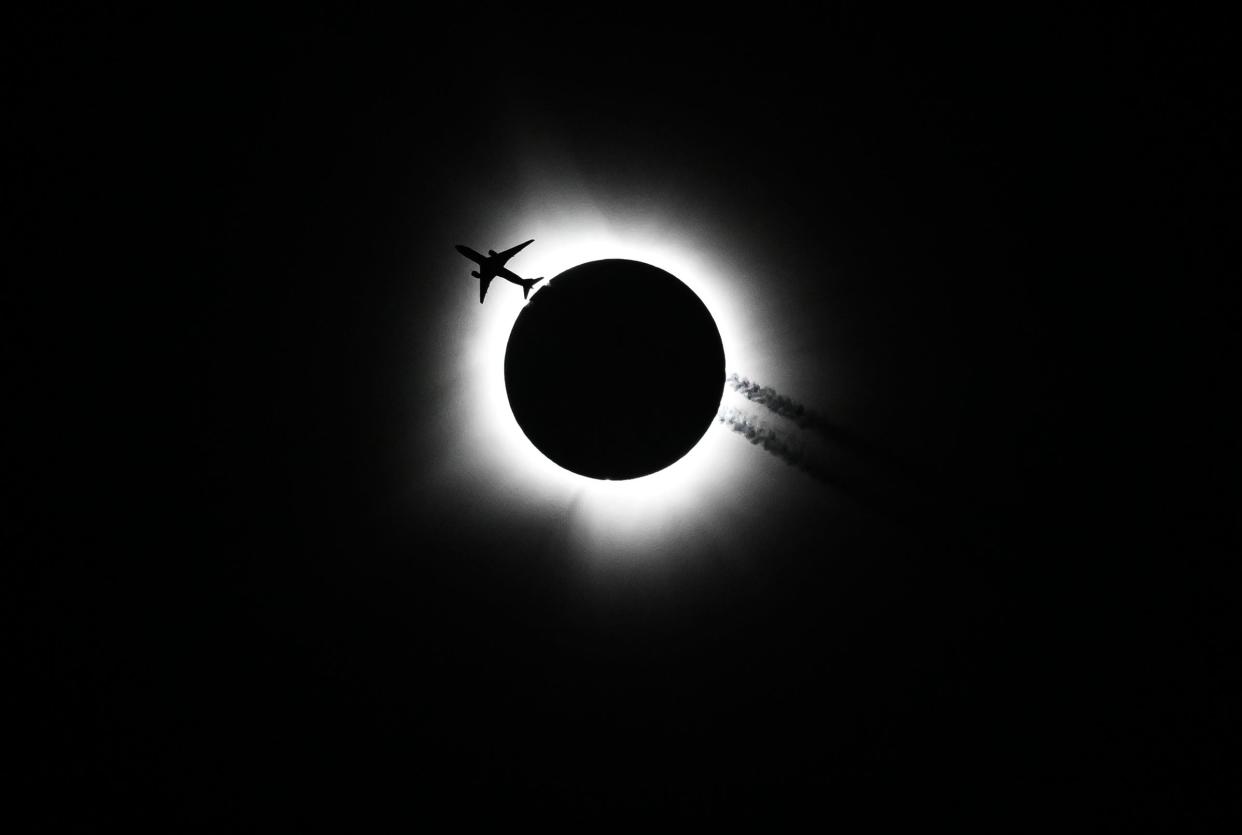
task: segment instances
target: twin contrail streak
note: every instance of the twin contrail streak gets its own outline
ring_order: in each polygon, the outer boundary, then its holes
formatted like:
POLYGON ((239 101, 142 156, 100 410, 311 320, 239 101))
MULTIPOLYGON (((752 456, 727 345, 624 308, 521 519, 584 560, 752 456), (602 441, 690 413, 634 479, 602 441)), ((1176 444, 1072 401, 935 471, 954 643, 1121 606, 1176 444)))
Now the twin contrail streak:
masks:
MULTIPOLYGON (((771 427, 761 420, 732 407, 722 406, 717 417, 718 421, 750 442, 822 483, 838 488, 862 502, 890 513, 896 512, 894 495, 883 501, 876 493, 873 478, 860 479, 857 474, 842 469, 844 462, 839 454, 811 451, 796 431, 791 433, 771 427)), ((903 465, 881 450, 792 399, 732 372, 727 378, 727 384, 743 397, 825 440, 836 442, 841 447, 864 455, 855 461, 854 471, 864 461, 866 469, 873 469, 872 465, 886 463, 896 469, 905 469, 903 465)))
MULTIPOLYGON (((803 444, 792 441, 788 436, 733 408, 723 407, 718 416, 718 420, 753 443, 789 464, 822 481, 837 484, 839 479, 832 478, 827 469, 811 459, 803 444)), ((776 415, 789 419, 802 429, 808 429, 829 436, 831 428, 827 422, 801 404, 768 387, 762 386, 731 372, 726 381, 728 385, 748 400, 764 407, 776 415)))
POLYGON ((770 387, 764 387, 732 372, 727 379, 727 383, 740 394, 750 401, 764 406, 774 413, 792 420, 801 428, 819 429, 826 425, 822 419, 799 403, 778 393, 770 387))
POLYGON ((730 373, 726 381, 728 385, 749 401, 765 407, 774 414, 789 419, 800 428, 814 432, 827 440, 836 442, 866 456, 870 464, 883 466, 891 471, 898 471, 907 478, 918 481, 918 473, 906 462, 851 431, 829 420, 821 414, 786 396, 780 394, 770 387, 760 385, 735 373, 730 373))
POLYGON ((919 469, 790 398, 731 372, 726 383, 743 397, 822 439, 836 443, 830 451, 821 444, 806 445, 802 433, 773 428, 760 419, 728 406, 722 406, 717 417, 718 421, 750 442, 820 482, 838 489, 869 509, 901 523, 939 531, 956 539, 961 536, 953 513, 948 512, 928 488, 919 469), (842 450, 854 453, 842 457, 842 450))

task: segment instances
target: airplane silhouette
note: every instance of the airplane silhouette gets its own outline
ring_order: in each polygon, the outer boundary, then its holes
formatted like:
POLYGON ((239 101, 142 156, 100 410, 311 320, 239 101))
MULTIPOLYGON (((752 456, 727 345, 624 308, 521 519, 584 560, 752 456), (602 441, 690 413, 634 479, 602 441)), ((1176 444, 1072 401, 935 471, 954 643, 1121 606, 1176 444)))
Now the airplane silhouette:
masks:
POLYGON ((484 256, 468 247, 461 245, 455 247, 458 252, 477 263, 481 269, 471 272, 472 276, 480 279, 480 304, 484 301, 489 286, 492 280, 498 276, 523 287, 524 298, 528 297, 530 289, 544 278, 524 279, 504 266, 514 255, 534 241, 532 239, 500 253, 488 249, 488 255, 484 256))

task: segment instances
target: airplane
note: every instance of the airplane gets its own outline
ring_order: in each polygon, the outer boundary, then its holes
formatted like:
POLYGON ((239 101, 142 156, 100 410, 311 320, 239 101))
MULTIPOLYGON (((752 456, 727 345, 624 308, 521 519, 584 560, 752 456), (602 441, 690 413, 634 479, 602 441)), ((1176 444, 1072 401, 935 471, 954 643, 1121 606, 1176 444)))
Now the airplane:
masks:
POLYGON ((488 249, 488 255, 484 256, 468 247, 461 245, 455 247, 459 253, 477 263, 481 269, 471 272, 472 276, 480 279, 480 303, 483 302, 491 281, 498 276, 523 287, 524 298, 528 298, 529 290, 544 278, 524 279, 504 266, 514 255, 534 241, 532 239, 500 253, 488 249))

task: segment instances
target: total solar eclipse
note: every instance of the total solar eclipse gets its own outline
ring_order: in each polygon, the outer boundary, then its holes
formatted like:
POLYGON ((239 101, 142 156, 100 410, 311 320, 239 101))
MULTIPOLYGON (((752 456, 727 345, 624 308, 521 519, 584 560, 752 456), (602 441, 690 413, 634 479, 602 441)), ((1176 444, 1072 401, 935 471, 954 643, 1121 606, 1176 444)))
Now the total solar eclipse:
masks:
POLYGON ((583 263, 556 276, 534 295, 514 323, 507 345, 504 372, 507 395, 514 417, 531 443, 556 464, 575 473, 597 479, 624 480, 648 475, 672 465, 696 445, 716 416, 724 386, 724 352, 719 330, 705 305, 692 290, 670 273, 640 261, 609 259, 583 263))

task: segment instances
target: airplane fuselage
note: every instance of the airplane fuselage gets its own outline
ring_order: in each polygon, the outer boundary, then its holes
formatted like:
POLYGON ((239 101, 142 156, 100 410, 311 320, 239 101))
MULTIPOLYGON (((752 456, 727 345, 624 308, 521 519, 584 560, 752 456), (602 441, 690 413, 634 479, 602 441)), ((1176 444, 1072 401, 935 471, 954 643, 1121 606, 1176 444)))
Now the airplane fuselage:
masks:
POLYGON ((480 303, 484 300, 492 278, 500 277, 523 288, 523 298, 527 297, 531 288, 543 279, 524 279, 505 266, 509 259, 533 242, 533 238, 501 253, 489 249, 486 256, 464 245, 456 245, 456 250, 462 255, 475 262, 479 268, 470 274, 480 280, 480 303))
POLYGON ((455 248, 462 255, 476 262, 479 266, 479 270, 471 272, 473 277, 484 279, 489 279, 497 277, 505 278, 509 282, 522 285, 522 278, 504 266, 494 251, 489 250, 489 255, 485 256, 466 246, 459 245, 455 248))

